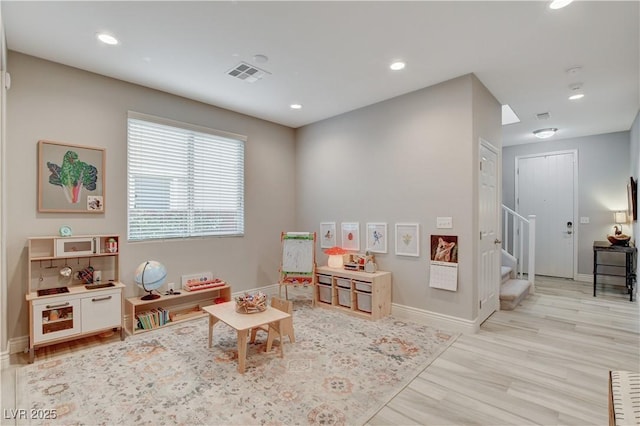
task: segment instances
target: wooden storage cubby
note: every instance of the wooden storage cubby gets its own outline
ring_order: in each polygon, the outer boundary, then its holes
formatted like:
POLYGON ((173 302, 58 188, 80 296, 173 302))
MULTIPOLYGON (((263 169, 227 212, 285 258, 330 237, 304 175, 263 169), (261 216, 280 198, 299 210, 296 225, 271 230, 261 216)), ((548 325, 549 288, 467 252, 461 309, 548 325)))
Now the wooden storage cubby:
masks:
POLYGON ((334 309, 365 318, 375 320, 391 314, 391 293, 392 277, 390 272, 384 271, 379 271, 372 273, 346 270, 339 268, 331 268, 326 266, 316 267, 316 286, 314 292, 314 298, 316 306, 334 309))
POLYGON ((183 290, 179 294, 165 295, 161 295, 160 298, 151 300, 142 300, 140 296, 126 299, 126 311, 128 315, 126 322, 126 329, 131 334, 135 334, 150 331, 170 325, 205 316, 207 314, 200 308, 222 301, 226 302, 231 301, 231 287, 226 285, 194 291, 190 292, 183 290), (160 308, 167 309, 169 312, 170 321, 163 325, 148 329, 142 328, 137 328, 137 316, 160 308))

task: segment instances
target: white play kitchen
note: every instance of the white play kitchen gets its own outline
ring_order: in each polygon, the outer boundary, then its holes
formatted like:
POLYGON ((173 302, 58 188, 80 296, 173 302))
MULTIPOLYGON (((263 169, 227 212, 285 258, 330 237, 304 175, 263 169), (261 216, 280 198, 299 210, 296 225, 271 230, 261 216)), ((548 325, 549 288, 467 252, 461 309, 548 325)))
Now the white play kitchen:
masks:
POLYGON ((29 361, 33 362, 37 348, 88 335, 119 329, 123 340, 124 334, 122 310, 124 285, 119 280, 119 255, 117 243, 119 237, 115 235, 91 235, 70 238, 66 237, 36 237, 28 239, 28 290, 26 296, 29 308, 30 329, 29 338, 29 361))

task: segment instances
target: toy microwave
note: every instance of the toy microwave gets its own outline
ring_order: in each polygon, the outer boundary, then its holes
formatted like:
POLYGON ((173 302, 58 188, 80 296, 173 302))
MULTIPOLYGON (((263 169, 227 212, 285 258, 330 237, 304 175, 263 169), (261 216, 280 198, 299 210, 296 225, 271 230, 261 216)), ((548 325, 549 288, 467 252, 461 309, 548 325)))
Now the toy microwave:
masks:
POLYGON ((60 238, 56 239, 55 254, 56 257, 65 257, 84 256, 96 254, 96 239, 92 237, 80 237, 76 238, 60 238))

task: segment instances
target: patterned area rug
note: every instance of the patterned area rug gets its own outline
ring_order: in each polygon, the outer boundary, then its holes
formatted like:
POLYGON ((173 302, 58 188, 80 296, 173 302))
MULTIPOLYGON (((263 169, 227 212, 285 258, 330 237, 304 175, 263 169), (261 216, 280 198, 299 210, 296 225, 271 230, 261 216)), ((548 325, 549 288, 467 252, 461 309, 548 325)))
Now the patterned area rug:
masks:
POLYGON ((303 298, 294 300, 294 325, 296 342, 291 344, 285 336, 284 358, 279 358, 277 342, 270 353, 265 353, 266 333, 259 333, 255 344, 249 344, 246 374, 237 373, 237 343, 235 331, 221 322, 215 325, 213 348, 207 349, 208 321, 204 318, 129 337, 125 341, 107 344, 58 359, 38 361, 17 371, 18 407, 34 413, 55 410, 56 420, 30 420, 18 424, 159 425, 179 424, 192 425, 254 425, 263 424, 362 425, 445 350, 456 338, 457 334, 388 317, 374 322, 358 318, 336 311, 311 307, 309 301, 303 298))

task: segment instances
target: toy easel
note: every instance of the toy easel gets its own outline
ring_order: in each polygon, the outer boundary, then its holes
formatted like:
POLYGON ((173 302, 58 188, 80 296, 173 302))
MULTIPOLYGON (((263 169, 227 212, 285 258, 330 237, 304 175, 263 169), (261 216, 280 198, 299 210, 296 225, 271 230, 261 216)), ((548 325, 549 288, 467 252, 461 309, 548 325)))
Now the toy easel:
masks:
MULTIPOLYGON (((280 267, 279 290, 279 297, 281 297, 281 292, 282 286, 285 286, 285 298, 288 298, 287 285, 301 285, 306 286, 315 284, 315 271, 316 267, 315 258, 316 232, 281 232, 282 254, 282 262, 280 267)), ((312 300, 315 306, 315 296, 312 300)))

